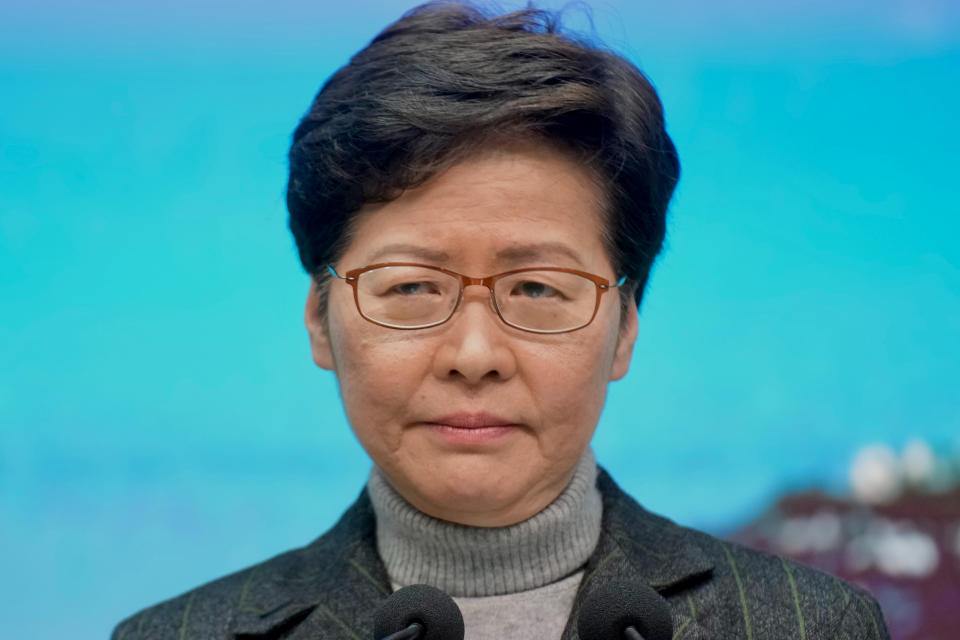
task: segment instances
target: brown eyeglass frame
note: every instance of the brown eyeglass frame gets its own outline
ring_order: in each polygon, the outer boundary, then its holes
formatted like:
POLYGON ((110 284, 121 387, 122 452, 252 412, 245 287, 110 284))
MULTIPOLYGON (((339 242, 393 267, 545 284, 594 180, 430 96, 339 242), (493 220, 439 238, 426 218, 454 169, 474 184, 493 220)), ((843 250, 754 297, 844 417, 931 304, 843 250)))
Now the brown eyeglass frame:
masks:
POLYGON ((327 268, 335 278, 345 281, 353 287, 355 305, 359 314, 367 321, 382 327, 399 330, 416 330, 430 328, 444 324, 454 316, 461 304, 465 287, 477 285, 486 287, 489 291, 493 309, 502 322, 508 326, 523 331, 540 334, 558 334, 572 332, 588 326, 596 316, 600 303, 602 294, 612 289, 620 287, 626 280, 626 276, 621 277, 616 284, 611 284, 609 280, 597 275, 574 269, 558 267, 533 267, 516 269, 484 277, 472 277, 441 267, 409 262, 384 262, 350 270, 341 275, 328 263, 327 268), (403 266, 424 268, 441 272, 459 279, 461 284, 457 299, 449 315, 442 321, 411 327, 396 326, 376 321, 365 314, 360 307, 357 283, 360 275, 376 268, 403 266), (503 316, 494 292, 494 284, 498 279, 515 274, 535 271, 550 271, 568 273, 586 278, 595 284, 597 293, 594 309, 589 319, 583 324, 574 328, 554 331, 529 329, 509 322, 503 316))

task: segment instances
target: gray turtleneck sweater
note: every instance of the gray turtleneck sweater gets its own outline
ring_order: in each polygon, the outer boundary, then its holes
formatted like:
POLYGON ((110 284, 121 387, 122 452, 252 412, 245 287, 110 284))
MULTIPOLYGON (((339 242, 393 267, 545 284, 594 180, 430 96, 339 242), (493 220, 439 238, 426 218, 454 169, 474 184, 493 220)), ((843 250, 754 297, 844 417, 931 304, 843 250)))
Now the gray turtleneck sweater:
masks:
POLYGON ((433 518, 417 510, 395 491, 376 466, 371 474, 368 490, 376 516, 378 550, 395 589, 412 584, 431 584, 453 596, 464 616, 467 640, 533 637, 560 638, 569 615, 582 574, 582 568, 599 540, 603 503, 596 485, 596 465, 592 451, 588 449, 581 458, 569 485, 551 504, 528 520, 506 527, 485 528, 465 526, 433 518))

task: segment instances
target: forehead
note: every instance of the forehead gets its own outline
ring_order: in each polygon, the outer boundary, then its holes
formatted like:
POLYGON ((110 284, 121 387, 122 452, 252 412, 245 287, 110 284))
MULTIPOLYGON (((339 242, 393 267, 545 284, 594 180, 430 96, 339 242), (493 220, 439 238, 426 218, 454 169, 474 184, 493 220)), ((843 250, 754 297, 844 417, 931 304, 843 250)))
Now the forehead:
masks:
POLYGON ((507 266, 525 261, 596 268, 610 263, 603 242, 605 232, 605 194, 591 173, 567 155, 542 146, 531 145, 487 150, 463 160, 389 202, 364 207, 353 221, 351 239, 343 258, 351 269, 375 261, 415 258, 445 264, 507 266))

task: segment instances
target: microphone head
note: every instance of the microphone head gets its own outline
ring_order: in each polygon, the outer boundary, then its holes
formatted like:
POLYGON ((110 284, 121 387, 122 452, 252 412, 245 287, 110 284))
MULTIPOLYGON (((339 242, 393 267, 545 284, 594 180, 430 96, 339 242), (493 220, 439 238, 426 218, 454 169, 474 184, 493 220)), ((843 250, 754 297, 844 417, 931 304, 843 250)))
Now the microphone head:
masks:
POLYGON ((404 587, 391 594, 383 603, 374 618, 374 639, 378 640, 403 629, 415 622, 419 623, 425 628, 419 640, 464 640, 464 622, 459 608, 451 597, 442 591, 431 586, 422 584, 404 587))
POLYGON ((645 640, 671 640, 673 631, 669 604, 654 589, 641 582, 626 580, 615 580, 600 585, 586 597, 581 607, 577 623, 578 633, 580 640, 624 640, 624 630, 629 626, 633 626, 645 640))

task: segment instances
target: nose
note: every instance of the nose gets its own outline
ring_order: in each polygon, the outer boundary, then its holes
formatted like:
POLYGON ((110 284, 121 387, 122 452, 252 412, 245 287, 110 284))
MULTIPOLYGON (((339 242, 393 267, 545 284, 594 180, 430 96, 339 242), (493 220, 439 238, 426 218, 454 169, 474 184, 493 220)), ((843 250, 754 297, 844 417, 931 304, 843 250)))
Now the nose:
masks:
POLYGON ((476 385, 486 381, 503 381, 515 375, 517 364, 511 342, 514 338, 509 335, 509 329, 499 318, 493 307, 492 293, 486 286, 469 286, 464 288, 461 302, 453 317, 444 325, 441 347, 437 351, 434 364, 434 372, 438 377, 458 379, 471 385, 476 385))

